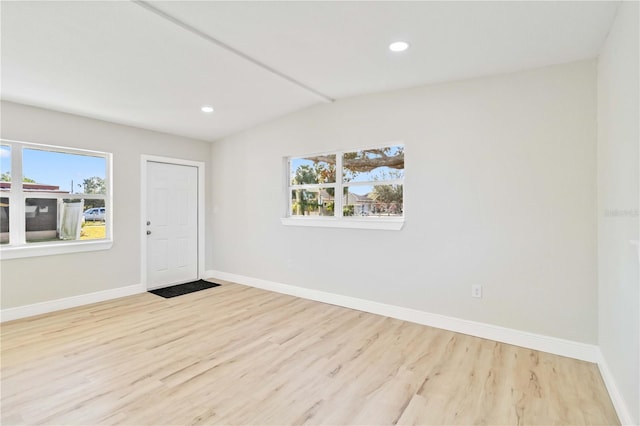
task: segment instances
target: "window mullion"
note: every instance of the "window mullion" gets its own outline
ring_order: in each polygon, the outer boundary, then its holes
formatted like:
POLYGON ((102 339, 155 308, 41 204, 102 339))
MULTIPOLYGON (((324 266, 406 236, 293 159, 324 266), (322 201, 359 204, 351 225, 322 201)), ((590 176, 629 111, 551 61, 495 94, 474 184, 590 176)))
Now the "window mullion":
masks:
POLYGON ((23 192, 23 173, 22 162, 23 146, 20 144, 11 144, 11 181, 9 214, 10 218, 10 227, 9 231, 10 245, 25 245, 26 240, 25 198, 23 192))
POLYGON ((75 194, 56 192, 25 191, 24 194, 25 198, 44 199, 67 199, 98 200, 107 200, 107 195, 103 194, 75 194))
POLYGON ((336 185, 334 183, 330 183, 328 184, 309 184, 295 185, 291 185, 290 188, 292 190, 301 189, 305 190, 306 189, 321 189, 332 188, 336 185))
POLYGON ((343 170, 342 166, 343 158, 342 159, 343 152, 336 152, 336 181, 334 201, 334 216, 337 218, 343 218, 343 170))
POLYGON ((287 173, 285 179, 286 194, 287 202, 287 209, 285 217, 290 217, 292 214, 292 190, 291 167, 291 158, 286 158, 286 169, 287 173))
POLYGON ((105 206, 105 237, 110 240, 112 237, 113 213, 113 186, 112 178, 113 174, 112 163, 112 154, 106 154, 105 187, 106 191, 105 206))
POLYGON ((346 186, 370 186, 393 185, 404 185, 404 178, 398 178, 396 179, 385 180, 371 181, 359 181, 349 182, 344 185, 346 186))

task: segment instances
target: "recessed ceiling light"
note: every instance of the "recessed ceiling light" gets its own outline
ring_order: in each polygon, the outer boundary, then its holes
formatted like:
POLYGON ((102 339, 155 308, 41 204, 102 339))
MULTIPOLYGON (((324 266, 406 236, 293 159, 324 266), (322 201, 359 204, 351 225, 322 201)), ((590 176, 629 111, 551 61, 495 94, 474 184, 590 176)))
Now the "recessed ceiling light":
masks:
POLYGON ((210 106, 206 105, 201 107, 201 111, 206 113, 210 113, 214 112, 214 108, 210 106))
POLYGON ((394 52, 401 52, 407 50, 410 44, 404 41, 396 41, 398 42, 394 42, 389 45, 389 49, 394 52))

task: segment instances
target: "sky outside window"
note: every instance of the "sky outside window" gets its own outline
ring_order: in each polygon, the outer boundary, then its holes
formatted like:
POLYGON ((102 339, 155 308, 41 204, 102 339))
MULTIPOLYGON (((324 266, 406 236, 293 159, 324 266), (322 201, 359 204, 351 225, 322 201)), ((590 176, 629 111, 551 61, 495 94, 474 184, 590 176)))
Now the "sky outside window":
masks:
POLYGON ((63 191, 68 191, 74 193, 83 193, 83 180, 93 177, 106 178, 106 159, 101 157, 24 148, 23 153, 23 176, 34 180, 38 183, 57 186, 63 191))
POLYGON ((11 167, 11 151, 10 147, 5 145, 0 145, 0 174, 10 173, 11 167))

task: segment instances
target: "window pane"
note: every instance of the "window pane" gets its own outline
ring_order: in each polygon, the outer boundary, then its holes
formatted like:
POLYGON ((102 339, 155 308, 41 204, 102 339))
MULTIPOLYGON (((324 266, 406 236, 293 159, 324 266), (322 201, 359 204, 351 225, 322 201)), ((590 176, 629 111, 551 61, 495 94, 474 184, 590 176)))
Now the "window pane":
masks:
POLYGON ((343 216, 374 217, 403 217, 403 185, 352 185, 344 188, 343 197, 343 216))
MULTIPOLYGON (((93 240, 106 238, 106 229, 104 220, 99 219, 90 221, 85 220, 85 211, 83 201, 78 199, 64 199, 66 200, 28 198, 25 202, 26 238, 27 243, 48 241, 67 240, 93 240)), ((104 200, 86 200, 96 205, 90 209, 100 210, 105 215, 104 200)))
POLYGON ((85 199, 84 202, 84 207, 85 209, 83 213, 84 220, 91 222, 100 221, 104 222, 106 219, 106 215, 105 200, 99 199, 85 199))
POLYGON ((313 184, 331 183, 335 183, 336 179, 335 162, 336 164, 336 154, 328 155, 310 156, 302 158, 290 158, 290 181, 291 185, 313 184))
POLYGON ((292 207, 291 216, 334 216, 334 200, 335 188, 327 188, 325 189, 293 189, 291 192, 291 205, 292 207))
POLYGON ((5 244, 10 242, 9 234, 9 198, 3 196, 0 200, 0 244, 5 244))
POLYGON ((344 153, 343 158, 343 182, 357 182, 376 181, 394 179, 399 179, 404 177, 404 145, 397 145, 382 148, 370 149, 344 153))
POLYGON ((80 238, 80 240, 89 240, 102 239, 106 238, 106 215, 105 200, 84 200, 84 208, 82 228, 80 238))
POLYGON ((58 199, 25 199, 26 241, 29 242, 54 241, 58 239, 58 199))
POLYGON ((0 145, 0 191, 7 191, 10 189, 11 175, 11 147, 6 145, 0 145))
POLYGON ((23 151, 23 177, 25 191, 45 191, 73 193, 106 194, 106 158, 100 157, 26 148, 23 151))

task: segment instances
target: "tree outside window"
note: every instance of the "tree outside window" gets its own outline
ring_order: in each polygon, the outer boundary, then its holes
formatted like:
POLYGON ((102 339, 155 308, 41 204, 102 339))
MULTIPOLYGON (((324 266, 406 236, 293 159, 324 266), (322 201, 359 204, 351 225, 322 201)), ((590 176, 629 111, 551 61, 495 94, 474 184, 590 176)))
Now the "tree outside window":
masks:
POLYGON ((321 216, 370 218, 403 217, 404 213, 403 187, 404 179, 404 146, 399 144, 381 147, 289 158, 289 181, 290 203, 289 216, 294 217, 321 216), (342 197, 335 198, 335 194, 342 194, 342 197))

